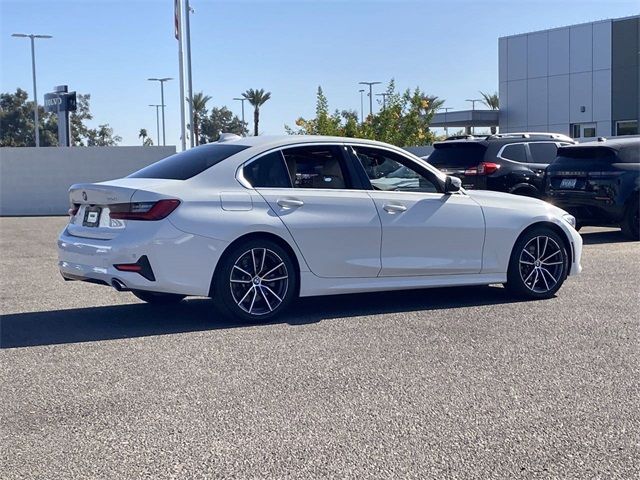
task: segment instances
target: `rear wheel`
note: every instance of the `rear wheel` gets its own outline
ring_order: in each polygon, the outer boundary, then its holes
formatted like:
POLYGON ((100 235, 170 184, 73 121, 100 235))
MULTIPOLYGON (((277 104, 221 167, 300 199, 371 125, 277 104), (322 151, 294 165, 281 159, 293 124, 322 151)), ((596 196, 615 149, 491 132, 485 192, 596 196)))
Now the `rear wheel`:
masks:
POLYGON ((170 304, 177 303, 183 300, 185 297, 184 295, 155 292, 136 290, 132 290, 131 293, 141 300, 148 303, 155 304, 170 304))
POLYGON ((567 252, 563 242, 559 235, 552 230, 544 227, 540 227, 531 230, 522 235, 515 244, 511 257, 508 271, 506 287, 515 294, 522 297, 538 299, 551 298, 560 288, 567 276, 569 264, 567 252))
POLYGON ((637 198, 631 201, 633 202, 627 207, 621 228, 624 235, 631 239, 636 240, 640 239, 640 227, 639 206, 640 200, 637 198))
POLYGON ((267 321, 286 309, 296 295, 298 278, 295 266, 288 252, 278 244, 268 239, 256 239, 241 243, 225 254, 216 272, 214 280, 214 300, 221 310, 247 322, 258 323, 267 321))

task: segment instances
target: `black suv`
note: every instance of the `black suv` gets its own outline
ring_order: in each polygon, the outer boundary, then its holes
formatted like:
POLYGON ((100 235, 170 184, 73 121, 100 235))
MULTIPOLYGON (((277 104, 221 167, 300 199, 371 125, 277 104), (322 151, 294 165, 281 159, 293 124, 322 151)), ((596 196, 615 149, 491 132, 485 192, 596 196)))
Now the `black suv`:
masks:
POLYGON ((566 210, 577 218, 578 228, 585 225, 602 226, 620 226, 627 237, 638 240, 639 236, 640 222, 639 218, 640 190, 640 137, 623 139, 602 140, 559 148, 557 159, 547 169, 547 191, 548 201, 566 210))
POLYGON ((551 133, 511 133, 491 135, 486 137, 471 137, 434 143, 434 150, 426 160, 443 172, 460 178, 464 188, 491 190, 542 198, 544 191, 544 179, 545 169, 556 157, 557 150, 560 146, 574 144, 574 140, 564 135, 551 133))

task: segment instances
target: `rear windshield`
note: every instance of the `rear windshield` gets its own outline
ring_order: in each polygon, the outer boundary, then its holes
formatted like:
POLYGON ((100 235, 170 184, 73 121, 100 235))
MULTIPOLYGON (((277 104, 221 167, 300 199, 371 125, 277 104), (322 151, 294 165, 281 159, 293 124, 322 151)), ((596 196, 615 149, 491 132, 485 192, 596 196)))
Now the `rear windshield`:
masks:
POLYGON ((482 162, 486 151, 486 146, 478 143, 442 143, 436 145, 434 151, 429 155, 428 162, 438 168, 467 168, 482 162))
POLYGON ((184 180, 188 179, 200 173, 227 158, 249 147, 241 145, 210 144, 198 147, 170 156, 144 168, 130 175, 129 178, 150 178, 184 180))
POLYGON ((572 163, 580 159, 591 161, 599 161, 609 163, 615 162, 616 158, 616 152, 610 148, 602 147, 569 147, 567 148, 560 148, 558 151, 558 155, 554 163, 556 165, 569 162, 572 163))

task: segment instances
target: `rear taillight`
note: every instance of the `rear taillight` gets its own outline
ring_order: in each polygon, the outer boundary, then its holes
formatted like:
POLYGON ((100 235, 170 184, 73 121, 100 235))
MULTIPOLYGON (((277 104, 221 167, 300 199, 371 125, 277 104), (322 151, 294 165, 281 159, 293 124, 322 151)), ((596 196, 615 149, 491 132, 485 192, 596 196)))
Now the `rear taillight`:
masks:
POLYGON ((160 220, 166 217, 176 209, 179 205, 180 201, 176 199, 168 199, 155 202, 144 202, 121 204, 109 205, 111 219, 130 220, 134 220, 151 221, 160 220))
POLYGON ((489 162, 482 162, 476 167, 468 169, 464 171, 465 176, 474 176, 489 175, 495 173, 500 167, 500 165, 495 163, 489 162))

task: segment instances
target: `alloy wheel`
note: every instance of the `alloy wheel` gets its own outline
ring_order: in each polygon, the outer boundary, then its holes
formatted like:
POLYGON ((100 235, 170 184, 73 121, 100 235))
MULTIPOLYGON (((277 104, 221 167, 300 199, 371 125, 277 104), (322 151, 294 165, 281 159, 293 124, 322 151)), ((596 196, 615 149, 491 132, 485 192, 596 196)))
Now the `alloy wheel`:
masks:
POLYGON ((232 268, 230 278, 230 286, 232 297, 237 306, 248 314, 257 316, 269 314, 279 307, 286 295, 289 285, 289 273, 284 261, 278 254, 268 248, 253 248, 239 256, 232 268))
POLYGON ((563 256, 563 250, 553 238, 542 235, 533 238, 525 245, 521 252, 519 259, 519 270, 522 281, 527 288, 535 293, 542 294, 549 292, 561 281, 564 272, 565 264, 565 260, 563 256))

